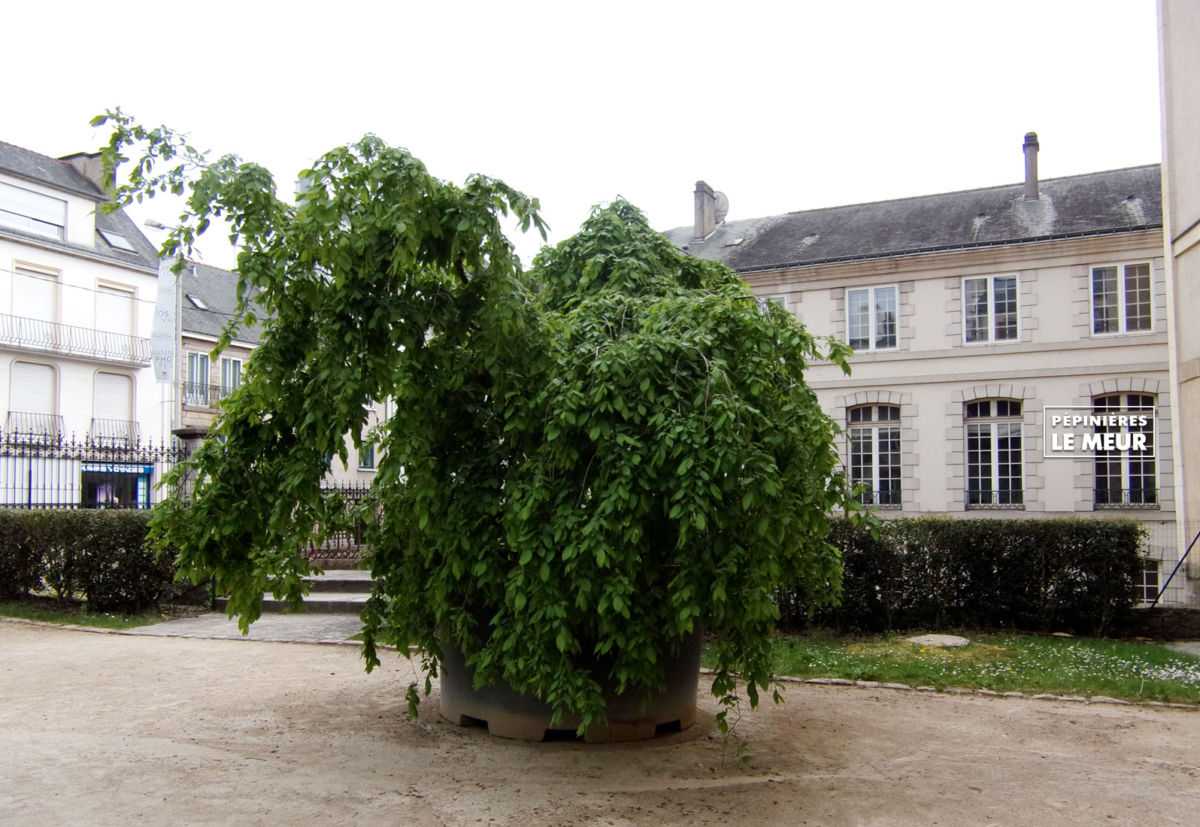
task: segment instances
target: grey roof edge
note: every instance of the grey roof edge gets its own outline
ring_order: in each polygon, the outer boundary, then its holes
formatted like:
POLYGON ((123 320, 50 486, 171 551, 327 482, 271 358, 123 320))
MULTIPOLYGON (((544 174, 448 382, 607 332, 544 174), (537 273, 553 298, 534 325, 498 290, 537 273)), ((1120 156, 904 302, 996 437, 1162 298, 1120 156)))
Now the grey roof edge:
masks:
POLYGON ((42 154, 4 141, 0 141, 0 170, 9 175, 34 183, 62 190, 100 202, 108 200, 104 193, 89 179, 67 161, 42 154))
POLYGON ((816 266, 821 265, 935 253, 1039 243, 1050 241, 1106 236, 1162 229, 1164 224, 1157 223, 1095 231, 1055 234, 962 244, 923 247, 904 250, 885 250, 877 253, 790 262, 766 265, 757 265, 730 269, 737 273, 748 273, 816 266))

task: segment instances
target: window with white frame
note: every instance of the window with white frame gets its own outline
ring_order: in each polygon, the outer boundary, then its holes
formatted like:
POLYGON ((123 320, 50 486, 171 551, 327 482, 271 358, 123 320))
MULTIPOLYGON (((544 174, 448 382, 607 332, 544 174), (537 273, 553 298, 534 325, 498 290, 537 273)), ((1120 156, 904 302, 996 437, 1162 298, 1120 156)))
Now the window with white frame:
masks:
POLYGON ((221 363, 220 395, 222 399, 230 394, 233 390, 240 386, 242 367, 242 360, 228 357, 222 357, 221 363))
POLYGON ((134 313, 136 293, 134 287, 102 283, 97 286, 95 295, 96 319, 96 328, 101 331, 129 336, 135 334, 135 320, 134 313))
POLYGON ((1149 604, 1156 600, 1160 588, 1159 581, 1159 561, 1150 559, 1143 559, 1141 569, 1135 584, 1135 602, 1149 604))
POLYGON ((981 343, 1018 340, 1018 288, 1016 275, 993 276, 964 278, 962 287, 963 319, 963 335, 965 343, 981 343))
POLYGON ((898 306, 899 296, 897 287, 895 285, 846 289, 847 344, 856 351, 866 351, 895 349, 898 345, 899 310, 898 306))
MULTIPOLYGON (((14 268, 12 303, 12 314, 21 319, 46 324, 57 321, 59 298, 59 279, 57 271, 36 268, 32 266, 18 264, 14 268)), ((39 341, 41 337, 32 335, 32 341, 39 341)), ((31 336, 22 336, 26 340, 30 340, 31 336)))
POLYGON ((66 201, 5 183, 0 183, 0 225, 39 235, 60 239, 65 239, 66 211, 66 201))
POLYGON ((899 508, 901 504, 901 473, 900 408, 892 405, 865 405, 852 408, 848 411, 848 447, 850 478, 852 483, 863 485, 863 490, 857 495, 860 502, 887 508, 899 508))
POLYGON ((93 438, 108 444, 118 444, 131 445, 139 440, 138 426, 132 415, 133 399, 133 380, 129 375, 105 372, 99 372, 95 375, 93 416, 91 432, 93 438))
POLYGON ((1094 468, 1095 472, 1094 507, 1098 509, 1143 508, 1158 508, 1158 500, 1155 453, 1154 417, 1155 397, 1147 394, 1112 394, 1094 398, 1093 411, 1098 416, 1120 415, 1145 416, 1148 421, 1141 427, 1110 427, 1101 424, 1094 429, 1097 433, 1125 431, 1144 434, 1147 448, 1145 452, 1126 450, 1096 451, 1094 468))
POLYGON ((10 389, 9 410, 5 424, 6 431, 23 437, 56 438, 61 434, 61 420, 56 411, 56 371, 51 365, 16 361, 12 363, 10 370, 10 389))
POLYGON ((1152 306, 1151 271, 1149 263, 1104 266, 1092 268, 1091 279, 1093 334, 1110 334, 1152 330, 1152 306))
POLYGON ((209 406, 209 356, 203 353, 195 352, 187 352, 187 371, 183 397, 186 405, 209 406))
POLYGON ((970 509, 979 508, 1023 508, 1023 473, 1022 402, 1010 399, 985 399, 965 403, 964 420, 966 440, 966 507, 970 509))
POLYGON ((358 468, 361 470, 374 470, 376 466, 375 449, 374 443, 365 441, 361 445, 358 452, 358 468))

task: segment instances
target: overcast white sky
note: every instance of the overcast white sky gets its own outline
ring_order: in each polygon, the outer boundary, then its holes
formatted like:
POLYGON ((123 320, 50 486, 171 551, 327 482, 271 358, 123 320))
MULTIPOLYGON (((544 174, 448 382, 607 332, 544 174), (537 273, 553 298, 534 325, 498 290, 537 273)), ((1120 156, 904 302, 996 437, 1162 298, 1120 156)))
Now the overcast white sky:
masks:
MULTIPOLYGON (((1159 162, 1161 154, 1155 0, 867 0, 715 3, 612 0, 596 4, 475 2, 211 2, 188 4, 137 1, 116 3, 11 3, 3 12, 1 139, 53 156, 100 147, 108 133, 87 126, 92 116, 117 105, 149 125, 165 124, 189 133, 195 145, 265 164, 287 194, 298 171, 328 149, 371 132, 411 150, 439 177, 459 182, 472 172, 485 172, 541 199, 553 243, 572 234, 594 204, 622 195, 642 208, 658 229, 691 224, 693 183, 702 178, 729 196, 729 219, 1017 182, 1023 174, 1021 144, 1025 131, 1038 131, 1042 178, 1159 162)), ((211 264, 233 266, 232 255, 214 245, 204 255, 211 264)), ((136 215, 171 220, 167 205, 153 204, 136 215)), ((528 237, 516 243, 526 262, 540 244, 528 237)))

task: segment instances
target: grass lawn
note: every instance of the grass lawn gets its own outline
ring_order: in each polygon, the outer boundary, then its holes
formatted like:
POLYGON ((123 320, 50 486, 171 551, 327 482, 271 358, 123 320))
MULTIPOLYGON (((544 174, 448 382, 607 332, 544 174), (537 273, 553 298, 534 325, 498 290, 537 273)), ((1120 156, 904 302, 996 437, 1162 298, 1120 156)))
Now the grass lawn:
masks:
POLYGON ((0 601, 0 616, 27 619, 63 625, 76 625, 100 628, 121 629, 152 624, 184 616, 194 611, 193 607, 169 607, 137 613, 101 612, 90 612, 82 601, 40 596, 28 596, 0 601))
POLYGON ((1023 692, 1028 694, 1101 695, 1132 701, 1156 701, 1200 704, 1200 659, 1153 643, 1015 634, 958 633, 972 642, 966 647, 919 647, 904 640, 912 634, 871 637, 844 637, 818 631, 803 635, 780 636, 775 643, 775 673, 803 678, 823 677, 902 683, 914 686, 951 687, 1023 692))

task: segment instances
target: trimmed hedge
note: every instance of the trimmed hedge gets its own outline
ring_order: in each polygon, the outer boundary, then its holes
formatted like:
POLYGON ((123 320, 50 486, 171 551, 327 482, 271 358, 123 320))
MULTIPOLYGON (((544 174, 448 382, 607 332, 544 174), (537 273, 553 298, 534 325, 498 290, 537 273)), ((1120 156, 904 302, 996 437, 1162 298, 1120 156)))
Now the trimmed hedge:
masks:
POLYGON ((24 595, 44 585, 61 597, 82 595, 91 610, 139 611, 178 598, 194 588, 189 582, 176 582, 173 556, 160 554, 146 544, 149 510, 26 510, 0 509, 0 596, 24 595))
POLYGON ((843 519, 833 520, 829 538, 841 551, 844 570, 843 595, 840 607, 818 611, 810 618, 808 608, 793 593, 780 594, 781 627, 828 626, 847 631, 873 632, 896 629, 1008 628, 1029 631, 1068 631, 1100 635, 1121 627, 1134 603, 1134 583, 1141 566, 1142 528, 1130 520, 1055 519, 1029 520, 918 518, 882 521, 878 538, 843 519))

